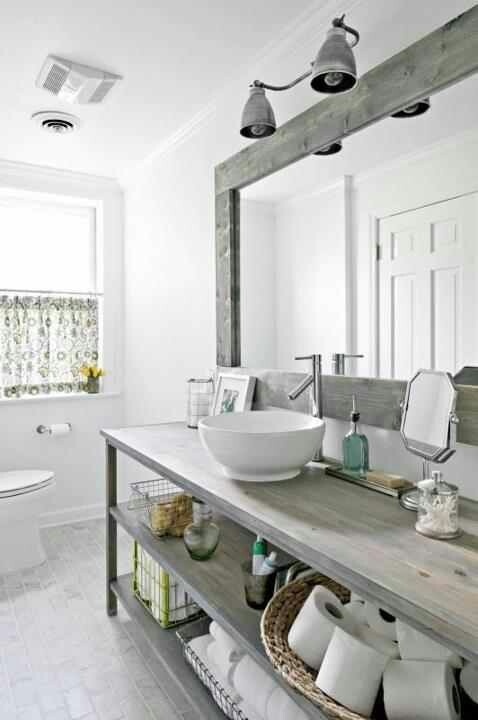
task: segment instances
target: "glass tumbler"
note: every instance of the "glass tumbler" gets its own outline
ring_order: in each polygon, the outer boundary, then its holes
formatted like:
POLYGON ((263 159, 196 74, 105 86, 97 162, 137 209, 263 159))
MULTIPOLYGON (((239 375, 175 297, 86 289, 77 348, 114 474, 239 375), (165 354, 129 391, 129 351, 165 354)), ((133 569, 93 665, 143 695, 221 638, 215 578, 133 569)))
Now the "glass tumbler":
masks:
POLYGON ((245 562, 241 565, 243 576, 246 602, 249 607, 261 610, 265 608, 274 594, 276 576, 276 572, 265 575, 256 575, 252 574, 252 563, 250 560, 245 562))
POLYGON ((209 415, 211 405, 214 391, 214 384, 212 378, 200 379, 192 378, 188 380, 187 422, 188 427, 193 428, 197 428, 200 419, 209 415))

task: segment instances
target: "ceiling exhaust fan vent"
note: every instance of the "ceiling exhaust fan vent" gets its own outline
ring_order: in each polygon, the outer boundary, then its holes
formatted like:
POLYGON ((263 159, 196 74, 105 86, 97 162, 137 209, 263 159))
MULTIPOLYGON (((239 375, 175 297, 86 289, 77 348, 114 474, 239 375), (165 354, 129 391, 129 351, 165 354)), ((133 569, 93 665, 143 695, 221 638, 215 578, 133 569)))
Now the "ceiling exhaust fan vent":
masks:
POLYGON ((53 63, 44 80, 43 84, 43 88, 54 94, 58 95, 68 75, 68 68, 67 68, 56 63, 53 63))
POLYGON ((42 111, 32 115, 32 120, 44 131, 56 134, 66 134, 72 132, 80 126, 80 122, 79 118, 73 115, 56 111, 42 111))
POLYGON ((97 104, 101 102, 118 80, 122 79, 121 76, 82 64, 72 62, 66 59, 52 55, 48 55, 41 69, 36 81, 36 86, 47 91, 61 99, 71 103, 86 104, 93 103, 97 104))

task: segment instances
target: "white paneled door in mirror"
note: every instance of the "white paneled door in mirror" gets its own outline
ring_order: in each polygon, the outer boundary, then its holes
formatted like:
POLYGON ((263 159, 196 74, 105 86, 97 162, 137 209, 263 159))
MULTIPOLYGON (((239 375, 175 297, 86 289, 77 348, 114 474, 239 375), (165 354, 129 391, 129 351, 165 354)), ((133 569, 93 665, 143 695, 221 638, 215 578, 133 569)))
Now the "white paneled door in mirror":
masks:
POLYGON ((399 379, 410 378, 420 367, 455 372, 466 364, 475 365, 478 357, 477 283, 478 227, 478 194, 471 194, 384 218, 379 221, 378 285, 379 291, 378 334, 379 376, 399 379))

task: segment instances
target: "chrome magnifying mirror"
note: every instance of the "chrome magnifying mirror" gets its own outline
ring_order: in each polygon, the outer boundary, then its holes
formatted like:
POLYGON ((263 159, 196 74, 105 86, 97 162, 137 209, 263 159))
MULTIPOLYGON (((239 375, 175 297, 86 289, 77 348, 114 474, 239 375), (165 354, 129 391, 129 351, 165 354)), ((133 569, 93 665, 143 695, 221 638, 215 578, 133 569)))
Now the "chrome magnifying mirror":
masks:
MULTIPOLYGON (((429 462, 443 463, 453 455, 456 449, 456 427, 458 420, 455 411, 457 392, 451 375, 446 372, 427 370, 419 370, 408 383, 402 413, 401 434, 405 447, 412 453, 423 458, 423 478, 430 477, 429 462)), ((413 488, 401 494, 400 502, 403 507, 412 510, 417 510, 418 492, 413 488)))

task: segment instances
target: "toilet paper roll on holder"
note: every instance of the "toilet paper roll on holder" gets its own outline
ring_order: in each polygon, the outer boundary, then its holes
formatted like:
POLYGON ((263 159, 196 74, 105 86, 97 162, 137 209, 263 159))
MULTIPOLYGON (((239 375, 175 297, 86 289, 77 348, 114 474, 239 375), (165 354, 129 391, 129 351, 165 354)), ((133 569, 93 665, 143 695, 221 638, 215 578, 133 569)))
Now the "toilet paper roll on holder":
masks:
MULTIPOLYGON (((41 435, 46 434, 50 435, 54 433, 53 432, 52 426, 48 426, 43 424, 39 424, 36 429, 36 432, 41 435)), ((68 427, 68 428, 69 433, 72 429, 72 427, 71 423, 65 423, 68 427)))

